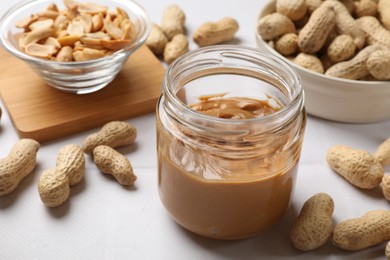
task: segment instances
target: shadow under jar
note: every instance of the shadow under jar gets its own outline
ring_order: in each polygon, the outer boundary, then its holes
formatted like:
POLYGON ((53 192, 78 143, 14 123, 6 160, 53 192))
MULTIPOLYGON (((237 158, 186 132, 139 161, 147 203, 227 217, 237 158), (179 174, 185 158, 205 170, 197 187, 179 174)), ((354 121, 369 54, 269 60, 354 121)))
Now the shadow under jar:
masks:
POLYGON ((168 69, 162 85, 162 93, 157 106, 157 144, 159 177, 158 184, 161 201, 173 219, 186 229, 203 236, 220 239, 239 239, 256 235, 279 220, 289 205, 294 187, 306 121, 306 114, 304 108, 304 97, 299 75, 281 59, 260 50, 238 46, 220 45, 199 49, 182 56, 168 69))

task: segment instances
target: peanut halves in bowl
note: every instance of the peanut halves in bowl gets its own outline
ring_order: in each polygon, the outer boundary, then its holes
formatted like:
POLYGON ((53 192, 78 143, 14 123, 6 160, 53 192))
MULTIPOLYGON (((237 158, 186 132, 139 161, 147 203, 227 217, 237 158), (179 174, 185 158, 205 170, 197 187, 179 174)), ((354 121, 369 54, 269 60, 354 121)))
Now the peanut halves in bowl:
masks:
POLYGON ((59 10, 56 4, 52 3, 44 10, 16 22, 15 27, 25 30, 18 38, 19 48, 29 55, 40 58, 63 62, 76 61, 84 61, 101 58, 114 52, 124 48, 133 42, 135 33, 135 29, 134 25, 126 11, 119 7, 114 10, 110 10, 107 6, 100 5, 92 3, 81 3, 74 1, 64 0, 65 9, 59 10))

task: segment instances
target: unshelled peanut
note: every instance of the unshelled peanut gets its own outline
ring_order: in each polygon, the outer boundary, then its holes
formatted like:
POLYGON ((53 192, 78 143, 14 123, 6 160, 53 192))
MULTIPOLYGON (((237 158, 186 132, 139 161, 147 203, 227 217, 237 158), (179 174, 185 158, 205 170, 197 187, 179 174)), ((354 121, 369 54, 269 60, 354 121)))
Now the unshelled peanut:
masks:
POLYGON ((298 50, 298 35, 295 33, 289 33, 282 36, 278 39, 276 40, 275 45, 275 49, 280 53, 285 56, 288 56, 293 54, 297 52, 298 50))
POLYGON ((330 44, 327 49, 327 54, 332 62, 339 62, 344 61, 349 59, 355 55, 356 47, 351 36, 344 34, 337 36, 330 44))
POLYGON ((310 17, 306 25, 300 30, 299 35, 298 45, 300 50, 305 53, 314 53, 320 50, 323 46, 336 23, 336 14, 332 7, 326 5, 322 5, 314 11, 310 17))
POLYGON ((82 146, 82 150, 86 153, 90 155, 93 153, 94 148, 100 145, 105 145, 109 146, 113 148, 121 146, 133 144, 135 140, 137 135, 137 131, 135 127, 131 124, 123 121, 113 121, 104 125, 99 132, 89 135, 84 141, 82 146))
POLYGON ((379 145, 374 155, 379 162, 383 165, 385 166, 389 164, 390 164, 390 137, 384 141, 384 142, 379 145))
POLYGON ((303 251, 307 251, 315 249, 321 246, 327 242, 331 235, 333 230, 332 216, 334 208, 334 203, 332 198, 328 194, 322 193, 318 193, 305 202, 297 219, 294 224, 290 234, 290 238, 293 245, 298 249, 303 251))
POLYGON ((112 148, 105 145, 101 145, 96 147, 93 151, 94 157, 94 161, 95 165, 99 168, 99 170, 105 173, 112 175, 120 184, 125 185, 133 185, 137 178, 134 174, 130 161, 123 155, 116 151, 112 148))
POLYGON ((178 34, 174 36, 170 42, 168 42, 164 50, 164 60, 167 64, 171 64, 174 61, 179 57, 189 51, 189 45, 187 37, 183 34, 178 34))
POLYGON ((84 155, 80 147, 74 144, 70 144, 62 147, 58 153, 56 163, 56 168, 52 168, 44 171, 39 179, 38 186, 38 191, 41 199, 44 204, 49 207, 56 207, 64 203, 68 199, 70 192, 70 187, 80 182, 84 176, 85 168, 85 160, 84 155))
POLYGON ((84 176, 85 166, 85 159, 83 153, 81 149, 78 145, 73 144, 69 144, 62 147, 59 151, 57 156, 56 165, 56 169, 61 172, 67 175, 69 181, 69 185, 74 185, 80 182, 84 176))
POLYGON ((184 25, 186 17, 184 11, 177 5, 170 5, 165 8, 160 26, 162 30, 165 34, 167 36, 168 40, 171 40, 175 35, 184 33, 184 25))
POLYGON ((372 0, 361 0, 355 2, 355 13, 356 17, 371 16, 376 16, 378 12, 378 7, 376 2, 372 0))
POLYGON ((388 260, 390 260, 390 240, 387 244, 386 248, 385 249, 385 254, 388 260))
POLYGON ((356 20, 361 29, 364 31, 366 38, 367 43, 371 45, 375 44, 381 46, 385 49, 390 49, 390 31, 383 27, 376 17, 369 16, 365 16, 356 20))
POLYGON ((261 37, 265 40, 272 40, 287 33, 295 33, 296 29, 294 24, 287 16, 277 13, 273 13, 265 16, 260 19, 257 24, 257 31, 261 37))
POLYGON ((365 43, 365 35, 363 31, 357 22, 352 16, 348 10, 345 5, 338 1, 324 1, 320 7, 324 6, 331 8, 336 14, 336 28, 339 34, 344 34, 349 35, 353 38, 354 42, 358 49, 363 48, 365 43))
POLYGON ((307 11, 307 7, 306 2, 305 0, 276 0, 276 11, 281 14, 285 15, 293 21, 297 21, 304 17, 307 11))
POLYGON ((150 35, 148 37, 145 43, 154 54, 160 54, 164 52, 165 47, 168 42, 168 40, 165 34, 157 24, 152 24, 150 35))
POLYGON ((383 167, 379 161, 372 155, 366 151, 362 150, 354 149, 350 147, 343 145, 335 145, 328 149, 326 156, 327 161, 329 165, 332 169, 343 177, 352 184, 360 188, 365 189, 371 189, 377 187, 380 183, 384 175, 384 171, 383 167))
POLYGON ((390 1, 386 0, 379 0, 378 5, 379 18, 381 22, 386 29, 390 31, 390 1))
POLYGON ((346 220, 341 222, 337 224, 333 232, 333 243, 338 247, 343 249, 352 251, 364 249, 384 242, 390 240, 390 210, 374 210, 365 214, 363 217, 346 220))
POLYGON ((349 60, 337 63, 329 68, 325 73, 325 75, 335 77, 350 79, 357 80, 365 77, 369 75, 369 72, 366 63, 367 59, 371 53, 383 49, 377 45, 369 45, 363 49, 355 56, 349 60))
POLYGON ((376 51, 370 54, 367 59, 366 64, 368 70, 371 75, 375 78, 379 80, 390 80, 390 49, 386 50, 382 50, 376 51))
POLYGON ((222 43, 228 41, 232 39, 239 28, 238 22, 234 18, 226 17, 216 22, 207 22, 199 26, 195 31, 193 35, 193 39, 196 44, 201 47, 216 44, 222 43))
POLYGON ((63 203, 69 198, 70 192, 70 188, 67 176, 54 168, 52 168, 44 171, 40 177, 38 185, 38 191, 42 202, 48 207, 55 207, 59 206, 63 203))
POLYGON ((324 73, 324 69, 321 61, 318 57, 312 54, 300 53, 293 59, 293 61, 294 63, 304 68, 320 73, 324 73))
POLYGON ((0 159, 0 196, 8 194, 15 190, 21 181, 32 172, 36 164, 36 158, 40 145, 37 141, 30 139, 20 139, 12 148, 10 152, 7 157, 0 159))

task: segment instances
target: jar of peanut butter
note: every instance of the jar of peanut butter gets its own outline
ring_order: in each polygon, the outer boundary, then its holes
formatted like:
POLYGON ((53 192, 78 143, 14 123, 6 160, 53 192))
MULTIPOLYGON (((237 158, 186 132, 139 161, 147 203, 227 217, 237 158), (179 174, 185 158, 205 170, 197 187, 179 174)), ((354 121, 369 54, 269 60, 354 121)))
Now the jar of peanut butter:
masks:
POLYGON ((286 62, 270 54, 253 48, 225 45, 219 45, 199 49, 182 56, 168 68, 162 86, 162 93, 157 106, 158 187, 161 200, 171 217, 183 227, 199 235, 220 239, 240 239, 255 235, 275 224, 282 216, 288 207, 291 200, 297 173, 306 119, 304 107, 304 97, 299 76, 286 62))

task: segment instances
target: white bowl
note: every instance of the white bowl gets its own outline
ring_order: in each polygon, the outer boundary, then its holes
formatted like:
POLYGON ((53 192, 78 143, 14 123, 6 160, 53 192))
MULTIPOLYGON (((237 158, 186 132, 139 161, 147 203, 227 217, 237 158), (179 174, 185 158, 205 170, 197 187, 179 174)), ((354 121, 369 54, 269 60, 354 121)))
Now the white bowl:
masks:
MULTIPOLYGON (((277 56, 282 58, 297 70, 302 79, 302 83, 305 93, 305 106, 308 113, 312 115, 331 120, 352 123, 366 123, 390 120, 390 81, 365 81, 351 80, 329 77, 319 73, 314 72, 299 66, 290 61, 267 44, 256 32, 257 44, 260 49, 268 51, 277 56)), ((260 18, 268 14, 275 12, 275 3, 272 1, 265 6, 261 11, 258 18, 260 18)))

